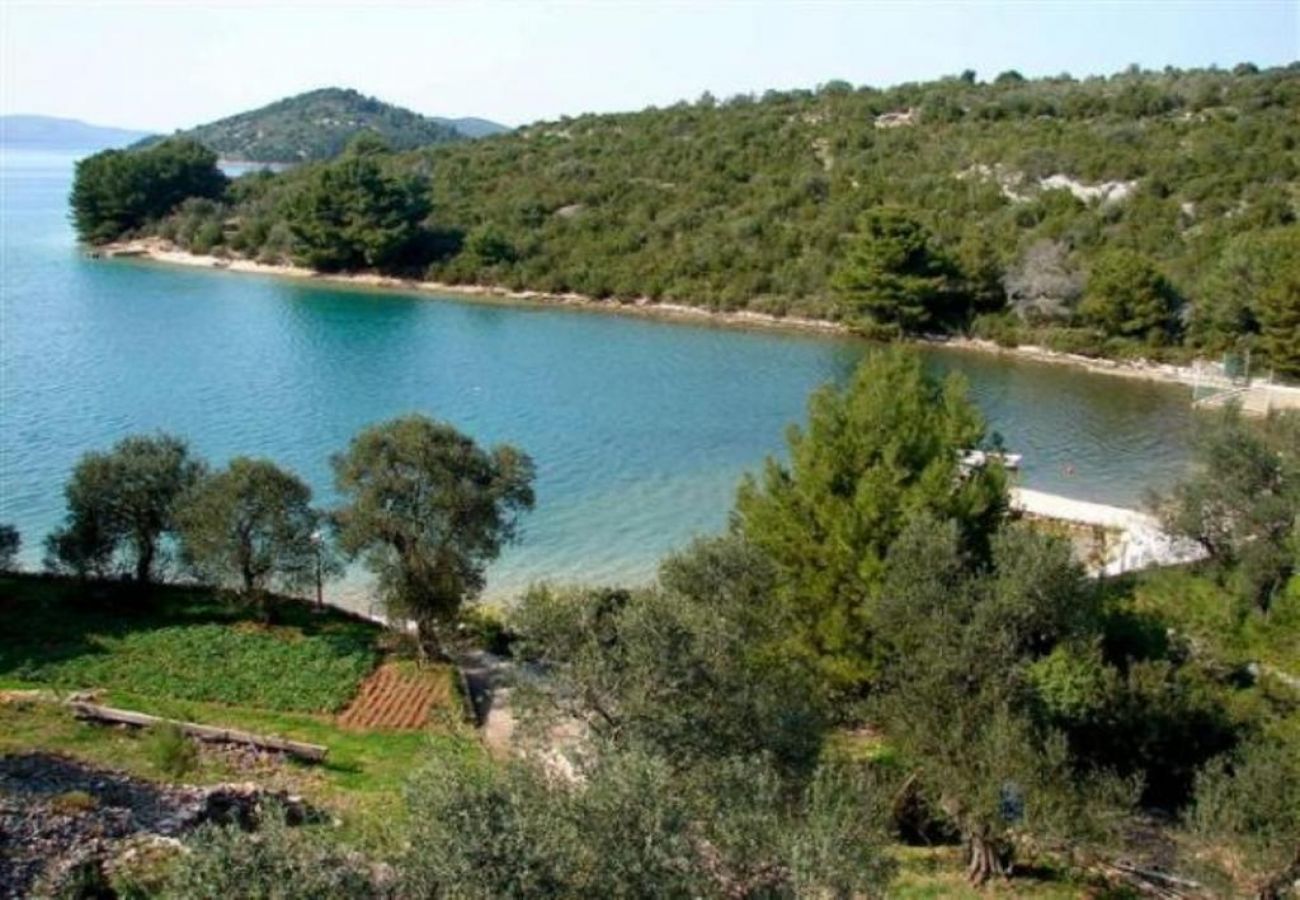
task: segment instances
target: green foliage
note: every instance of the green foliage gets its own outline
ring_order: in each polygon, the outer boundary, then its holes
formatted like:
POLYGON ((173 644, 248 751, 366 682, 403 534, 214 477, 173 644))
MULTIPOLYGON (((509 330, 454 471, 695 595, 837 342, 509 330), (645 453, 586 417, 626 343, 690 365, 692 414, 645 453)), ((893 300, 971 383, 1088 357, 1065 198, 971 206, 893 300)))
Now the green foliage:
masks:
POLYGON ((519 635, 517 653, 547 671, 545 682, 521 687, 521 706, 532 709, 546 728, 558 718, 580 720, 597 738, 615 745, 646 747, 682 763, 763 753, 787 771, 806 771, 816 761, 824 732, 824 716, 809 672, 772 656, 769 649, 781 633, 769 601, 771 574, 761 555, 735 537, 700 542, 664 564, 660 587, 636 591, 535 588, 523 597, 511 620, 519 635))
POLYGON ((424 653, 440 654, 438 632, 454 621, 464 600, 474 597, 483 587, 484 567, 516 536, 518 516, 533 507, 533 464, 529 456, 506 444, 485 451, 453 427, 415 414, 366 428, 352 439, 347 451, 332 458, 337 490, 348 502, 335 513, 340 547, 352 558, 362 555, 379 580, 378 591, 392 614, 415 620, 424 653))
POLYGON ((343 708, 375 665, 377 626, 339 614, 316 615, 304 606, 281 603, 283 625, 271 629, 254 622, 203 592, 158 587, 151 603, 135 598, 125 607, 55 581, 48 592, 35 592, 31 578, 5 583, 0 590, 0 676, 66 689, 114 689, 144 696, 231 704, 287 711, 334 712, 343 708))
POLYGON ((294 237, 296 257, 305 265, 325 271, 368 268, 389 269, 397 267, 418 236, 429 209, 427 178, 385 171, 384 158, 387 154, 371 136, 363 135, 356 138, 345 154, 336 161, 316 165, 303 179, 284 205, 284 219, 294 237))
POLYGON ((203 825, 186 842, 186 853, 174 863, 158 895, 169 900, 215 900, 235 896, 252 900, 344 900, 382 895, 365 861, 336 847, 317 831, 287 825, 283 811, 263 809, 256 834, 248 834, 236 825, 223 826, 203 825))
POLYGON ((168 140, 143 151, 107 150, 78 161, 70 200, 73 220, 80 240, 94 243, 109 242, 130 233, 167 214, 188 198, 219 198, 225 192, 227 181, 216 165, 216 155, 194 142, 186 140, 168 140))
POLYGON ((1257 309, 1261 332, 1260 345, 1269 360, 1280 374, 1300 377, 1300 227, 1293 227, 1288 231, 1287 248, 1279 257, 1276 268, 1271 270, 1271 277, 1258 296, 1257 309))
POLYGON ((1214 761, 1197 779, 1195 804, 1188 817, 1191 833, 1206 845, 1198 857, 1216 864, 1220 875, 1253 891, 1255 896, 1269 899, 1290 896, 1300 875, 1300 758, 1292 747, 1274 741, 1261 739, 1245 745, 1237 754, 1214 761))
POLYGON ((198 748, 185 734, 177 724, 165 723, 152 728, 147 739, 149 756, 156 767, 165 775, 175 780, 181 779, 191 773, 197 764, 198 748))
POLYGON ((1061 648, 1089 640, 1100 620, 1097 600, 1064 543, 1018 526, 997 535, 987 569, 963 552, 956 523, 919 518, 912 521, 889 553, 886 586, 875 609, 874 626, 885 657, 871 706, 914 776, 916 787, 929 806, 949 819, 968 847, 970 878, 977 883, 1008 870, 1018 836, 1078 846, 1107 835, 1110 820, 1134 800, 1130 786, 1108 775, 1080 776, 1063 736, 1034 722, 1032 682, 1049 682, 1048 698, 1063 705, 1095 703, 1085 679, 1061 660, 1061 648))
POLYGON ((130 436, 118 442, 109 452, 88 452, 77 464, 65 489, 67 509, 64 525, 47 537, 47 565, 57 571, 67 571, 83 576, 105 577, 124 567, 133 573, 136 582, 147 583, 154 578, 156 566, 167 555, 164 540, 174 533, 176 509, 182 497, 201 477, 206 466, 190 456, 187 443, 171 435, 160 434, 153 436, 130 436))
POLYGON ((501 263, 513 262, 517 254, 509 241, 500 230, 490 225, 485 225, 475 229, 468 234, 465 241, 464 250, 481 266, 491 266, 501 263))
POLYGON ((904 211, 893 207, 882 207, 867 213, 860 226, 860 236, 845 257, 832 282, 847 318, 862 316, 877 325, 893 325, 908 333, 925 330, 936 319, 943 318, 943 303, 949 291, 949 265, 932 247, 932 240, 922 225, 904 211))
POLYGON ((1258 425, 1245 421, 1237 407, 1230 405, 1199 429, 1193 447, 1195 472, 1166 495, 1152 495, 1168 531, 1198 542, 1220 566, 1237 566, 1248 598, 1266 613, 1300 563, 1300 415, 1289 412, 1274 414, 1258 425))
POLYGON ((1005 512, 1005 474, 997 468, 980 469, 964 477, 959 470, 959 452, 982 445, 984 425, 958 380, 940 384, 924 371, 916 355, 892 351, 872 354, 843 392, 827 387, 812 396, 807 428, 790 430, 790 464, 769 459, 760 477, 746 477, 739 489, 734 520, 741 533, 768 558, 775 570, 774 592, 789 631, 782 643, 787 654, 814 661, 832 689, 857 690, 872 676, 871 604, 881 585, 889 547, 908 522, 923 514, 958 522, 963 548, 980 557, 986 552, 988 539, 1005 512))
POLYGON ((320 534, 321 517, 311 506, 311 488, 294 474, 281 469, 269 461, 237 457, 223 470, 205 476, 186 494, 177 513, 182 556, 206 583, 238 587, 248 599, 260 602, 270 588, 290 590, 313 583, 317 575, 337 574, 338 568, 320 534))
POLYGON ((1152 343, 1163 342, 1177 330, 1178 298, 1167 281, 1149 261, 1139 254, 1129 250, 1115 250, 1107 253, 1097 260, 1089 276, 1080 312, 1084 319, 1109 335, 1146 340, 1152 343))
MULTIPOLYGON (((1202 346, 1215 351, 1245 349, 1258 342, 1262 298, 1267 295, 1285 296, 1286 272, 1300 252, 1300 227, 1292 226, 1261 231, 1248 231, 1229 241, 1215 262, 1202 279, 1197 292, 1199 300, 1194 310, 1191 336, 1202 346)), ((1288 357, 1285 353, 1275 363, 1284 368, 1288 357)))
POLYGON ((479 603, 468 606, 462 612, 458 625, 461 635, 468 638, 472 645, 504 657, 510 656, 513 652, 513 646, 518 636, 510 624, 505 610, 498 606, 479 603))
MULTIPOLYGON (((1241 238, 1294 226, 1300 163, 1300 73, 1291 65, 1240 78, 1218 70, 1133 71, 1081 81, 1062 77, 988 84, 955 78, 898 87, 796 91, 538 123, 488 141, 457 142, 384 157, 386 176, 426 178, 436 228, 408 245, 398 261, 366 263, 354 244, 329 238, 301 253, 300 260, 323 267, 395 266, 451 283, 494 283, 516 288, 837 318, 862 299, 881 320, 857 323, 875 337, 910 328, 963 330, 973 314, 1000 312, 1005 298, 1028 325, 1074 324, 1080 276, 1117 250, 1141 254, 1192 307, 1194 321, 1227 323, 1198 330, 1193 343, 1214 349, 1239 337, 1231 308, 1216 313, 1220 280, 1209 276, 1241 238), (883 209, 906 209, 910 224, 902 234, 887 228, 880 254, 853 227, 883 209), (889 245, 916 245, 923 235, 925 252, 891 264, 889 245), (917 114, 894 128, 878 117, 907 110, 917 114)), ((277 175, 252 174, 236 181, 227 245, 251 257, 275 260, 292 255, 285 227, 301 213, 295 197, 315 194, 318 168, 309 164, 277 175)), ((1182 338, 1165 306, 1131 285, 1100 302, 1100 316, 1129 341, 1182 338)), ((1279 372, 1294 371, 1293 291, 1278 290, 1271 350, 1279 372)), ((322 233, 340 232, 344 226, 327 220, 342 209, 321 200, 322 233)), ((401 202, 411 228, 417 228, 429 209, 401 202)), ((386 236, 401 229, 389 219, 358 230, 386 236)), ((1097 342, 1097 354, 1133 349, 1097 342)), ((1243 335, 1257 341, 1253 321, 1243 335)))
POLYGON ((893 869, 881 852, 883 833, 879 787, 850 772, 822 769, 806 789, 791 792, 762 758, 725 761, 698 772, 680 773, 652 754, 624 751, 601 755, 584 768, 578 784, 556 779, 536 764, 517 760, 500 767, 431 765, 413 779, 409 799, 413 823, 410 853, 402 860, 402 893, 414 896, 444 895, 471 898, 559 896, 677 897, 684 898, 850 896, 879 894, 893 869))
POLYGON ((376 135, 391 147, 401 150, 458 140, 460 135, 455 128, 406 109, 385 103, 350 89, 324 88, 289 97, 259 108, 178 133, 178 137, 198 142, 226 160, 278 163, 293 163, 330 159, 340 154, 357 135, 376 135))
POLYGON ((10 524, 2 524, 0 528, 0 573, 11 571, 16 567, 17 556, 21 547, 21 536, 17 528, 10 524))

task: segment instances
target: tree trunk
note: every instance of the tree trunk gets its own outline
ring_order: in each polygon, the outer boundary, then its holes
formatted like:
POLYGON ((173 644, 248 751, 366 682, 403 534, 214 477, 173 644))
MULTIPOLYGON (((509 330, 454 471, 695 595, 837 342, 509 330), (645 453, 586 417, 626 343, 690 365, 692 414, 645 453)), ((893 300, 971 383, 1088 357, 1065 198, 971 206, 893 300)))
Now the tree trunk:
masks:
POLYGON ((135 580, 138 584, 148 584, 151 580, 152 569, 155 553, 155 547, 152 541, 141 538, 137 543, 137 557, 134 576, 135 580))
POLYGON ((445 657, 434 620, 427 617, 422 617, 416 620, 417 632, 417 645, 421 664, 437 661, 443 661, 445 657))
POLYGON ((981 834, 972 834, 967 836, 968 857, 967 878, 974 885, 982 885, 993 877, 1006 878, 1009 874, 1009 849, 1001 842, 981 834))

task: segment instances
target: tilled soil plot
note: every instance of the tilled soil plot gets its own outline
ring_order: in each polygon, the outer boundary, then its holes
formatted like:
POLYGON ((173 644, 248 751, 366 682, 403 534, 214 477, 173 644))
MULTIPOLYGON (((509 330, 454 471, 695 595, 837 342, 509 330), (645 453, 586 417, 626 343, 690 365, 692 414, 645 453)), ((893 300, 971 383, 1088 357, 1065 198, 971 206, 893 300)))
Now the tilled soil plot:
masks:
POLYGON ((412 730, 425 726, 433 709, 449 703, 448 683, 444 673, 405 669, 393 664, 385 664, 369 676, 350 705, 338 718, 338 723, 346 728, 412 730))

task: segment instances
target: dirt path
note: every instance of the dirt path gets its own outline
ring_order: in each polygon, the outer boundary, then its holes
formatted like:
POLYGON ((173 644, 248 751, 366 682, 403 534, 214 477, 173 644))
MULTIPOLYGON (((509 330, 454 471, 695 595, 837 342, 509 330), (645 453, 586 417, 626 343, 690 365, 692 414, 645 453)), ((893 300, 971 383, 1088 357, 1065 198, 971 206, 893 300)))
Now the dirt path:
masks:
POLYGON ((511 748, 516 722, 510 701, 511 682, 515 667, 511 661, 482 650, 471 650, 461 654, 456 661, 465 676, 476 721, 485 744, 495 753, 507 753, 511 748))

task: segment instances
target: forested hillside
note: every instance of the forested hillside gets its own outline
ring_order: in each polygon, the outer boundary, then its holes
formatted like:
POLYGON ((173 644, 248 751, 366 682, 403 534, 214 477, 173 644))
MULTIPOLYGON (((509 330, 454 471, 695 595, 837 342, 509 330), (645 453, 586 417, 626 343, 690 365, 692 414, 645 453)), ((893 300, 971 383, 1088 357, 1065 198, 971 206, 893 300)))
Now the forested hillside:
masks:
POLYGON ((1027 80, 1012 71, 982 82, 975 73, 881 90, 832 82, 813 89, 698 101, 628 114, 588 115, 528 126, 507 135, 395 154, 369 148, 371 175, 311 167, 237 180, 224 203, 186 209, 161 229, 184 246, 203 219, 227 222, 216 244, 230 252, 339 269, 359 265, 422 274, 433 279, 836 318, 879 336, 920 331, 971 331, 1009 344, 1029 340, 1088 354, 1180 356, 1250 349, 1283 372, 1300 372, 1300 64, 1274 69, 1131 71, 1105 78, 1027 80), (380 254, 359 252, 353 244, 367 231, 384 232, 380 254), (327 210, 309 197, 329 184, 341 209, 327 210), (408 178, 427 184, 426 201, 412 202, 408 178))
POLYGON ((463 136, 450 121, 431 119, 407 109, 391 105, 349 89, 325 88, 282 99, 266 106, 177 133, 174 137, 189 138, 207 147, 225 159, 286 163, 326 159, 337 155, 354 136, 364 131, 380 134, 394 149, 407 149, 457 140, 463 136))

